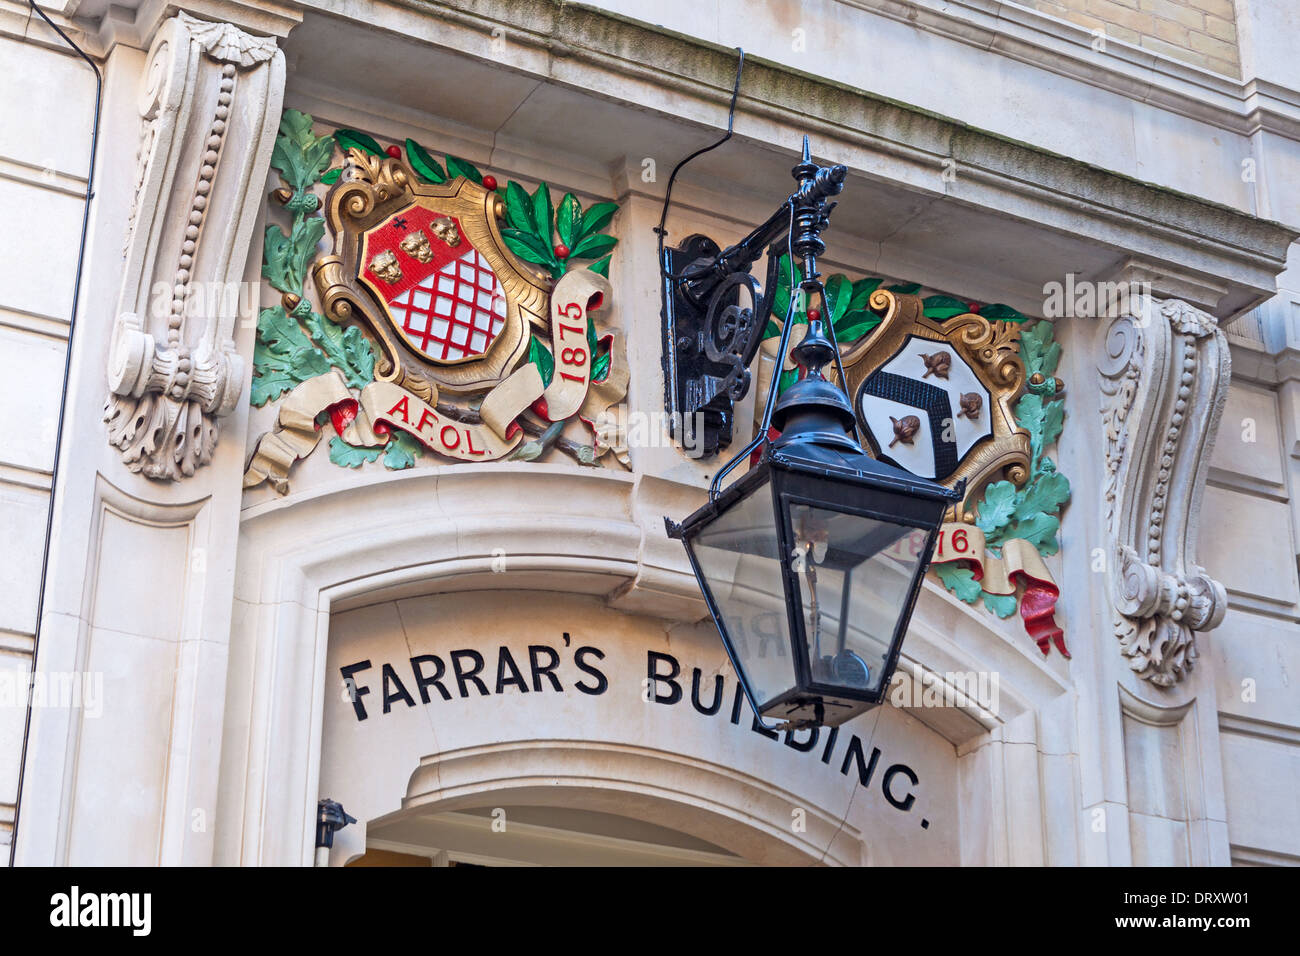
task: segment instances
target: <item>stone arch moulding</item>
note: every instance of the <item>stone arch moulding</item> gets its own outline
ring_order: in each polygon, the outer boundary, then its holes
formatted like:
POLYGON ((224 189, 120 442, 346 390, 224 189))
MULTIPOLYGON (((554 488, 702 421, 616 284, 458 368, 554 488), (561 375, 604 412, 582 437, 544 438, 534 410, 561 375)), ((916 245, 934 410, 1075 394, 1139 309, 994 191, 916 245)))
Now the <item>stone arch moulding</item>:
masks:
MULTIPOLYGON (((411 776, 402 809, 421 807, 436 813, 481 805, 487 793, 496 802, 525 802, 529 805, 573 807, 617 813, 678 830, 720 846, 752 862, 774 865, 853 865, 863 862, 862 842, 865 835, 835 815, 810 806, 806 832, 794 833, 790 826, 790 807, 795 798, 769 783, 715 764, 670 754, 653 748, 580 741, 541 740, 467 748, 423 758, 411 776), (564 782, 556 786, 552 775, 558 761, 565 767, 564 782), (675 789, 663 783, 673 779, 675 789)), ((352 856, 365 850, 364 820, 348 838, 352 856)))
MULTIPOLYGON (((641 570, 646 534, 633 512, 634 477, 574 472, 571 468, 506 463, 468 470, 451 467, 348 480, 246 509, 242 520, 225 694, 218 791, 209 797, 218 810, 209 851, 218 864, 311 865, 320 771, 330 613, 395 598, 435 592, 510 588, 559 591, 605 597, 614 607, 641 570), (508 547, 508 583, 491 569, 495 549, 508 547), (517 493, 524 468, 531 491, 526 502, 517 493)), ((955 728, 930 725, 961 756, 979 751, 965 766, 987 783, 975 798, 990 815, 993 840, 983 840, 972 860, 1014 862, 1045 857, 1041 821, 1028 819, 1017 836, 1015 819, 1024 817, 1026 794, 1011 794, 1004 784, 1013 753, 1039 752, 1002 744, 1034 743, 1037 716, 1049 709, 1065 715, 1065 684, 1025 649, 992 630, 983 618, 936 589, 927 588, 915 620, 935 619, 914 629, 907 656, 920 672, 995 671, 1002 675, 1002 711, 991 714, 973 705, 955 728)), ((682 598, 698 591, 684 558, 676 571, 657 568, 656 588, 673 587, 682 598)), ((679 611, 660 615, 695 623, 679 611)))

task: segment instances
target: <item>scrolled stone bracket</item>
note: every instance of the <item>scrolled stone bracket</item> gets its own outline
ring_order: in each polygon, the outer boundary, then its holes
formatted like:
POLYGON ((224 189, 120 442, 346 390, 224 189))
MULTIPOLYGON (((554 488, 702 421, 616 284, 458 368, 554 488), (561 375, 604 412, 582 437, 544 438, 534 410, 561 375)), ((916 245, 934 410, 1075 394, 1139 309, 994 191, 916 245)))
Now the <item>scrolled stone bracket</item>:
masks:
POLYGON ((245 363, 233 343, 240 287, 269 164, 284 83, 284 59, 273 38, 251 36, 231 24, 202 21, 181 12, 164 23, 152 42, 139 103, 141 134, 135 197, 128 227, 125 273, 108 358, 108 395, 104 414, 110 443, 119 448, 129 469, 159 480, 177 480, 209 462, 219 436, 218 420, 236 407, 244 383, 245 363))
POLYGON ((219 417, 229 413, 237 403, 243 379, 244 362, 241 356, 231 348, 197 354, 180 344, 158 345, 153 336, 142 329, 139 317, 129 313, 119 317, 110 349, 109 376, 110 391, 117 396, 140 398, 149 393, 157 393, 179 402, 189 401, 197 403, 203 412, 219 417))
POLYGON ((1194 561, 1201 500, 1214 440, 1230 379, 1230 359, 1226 340, 1214 317, 1180 300, 1144 300, 1110 323, 1105 339, 1105 357, 1101 366, 1105 440, 1104 527, 1109 538, 1108 584, 1114 612, 1113 626, 1131 670, 1158 687, 1171 687, 1184 677, 1197 658, 1195 633, 1215 628, 1222 620, 1228 604, 1225 589, 1194 561))

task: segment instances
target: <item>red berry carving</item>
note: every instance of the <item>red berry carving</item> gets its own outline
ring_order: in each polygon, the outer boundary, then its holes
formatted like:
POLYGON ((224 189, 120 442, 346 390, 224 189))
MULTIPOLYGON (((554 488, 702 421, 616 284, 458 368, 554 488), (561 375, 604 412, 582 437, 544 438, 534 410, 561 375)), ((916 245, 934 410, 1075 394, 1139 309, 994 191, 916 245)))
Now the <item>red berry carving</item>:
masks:
POLYGON ((497 180, 492 175, 484 175, 482 182, 483 187, 490 191, 495 191, 497 188, 497 180))
POLYGON ((396 159, 401 159, 401 149, 397 144, 387 146, 386 151, 387 155, 396 159))
POLYGON ((979 303, 975 302, 968 302, 967 307, 969 312, 975 314, 979 314, 980 308, 979 303))
POLYGON ((820 321, 821 316, 820 309, 815 308, 808 309, 807 315, 810 322, 820 321))
POLYGON ((570 254, 570 249, 564 243, 557 243, 554 247, 554 252, 557 258, 562 259, 566 259, 570 254))

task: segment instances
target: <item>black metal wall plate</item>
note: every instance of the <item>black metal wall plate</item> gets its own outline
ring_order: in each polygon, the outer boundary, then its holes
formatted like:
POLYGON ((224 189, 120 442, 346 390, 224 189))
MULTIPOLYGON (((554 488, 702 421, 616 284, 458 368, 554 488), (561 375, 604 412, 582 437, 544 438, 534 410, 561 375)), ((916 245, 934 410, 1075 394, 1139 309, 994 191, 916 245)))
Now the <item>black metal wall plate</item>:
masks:
POLYGON ((665 402, 673 435, 694 456, 713 456, 732 442, 735 403, 747 393, 750 378, 749 365, 756 353, 759 337, 754 314, 760 314, 757 281, 747 273, 735 272, 711 286, 708 301, 695 301, 692 296, 692 283, 672 279, 691 267, 716 261, 721 250, 714 241, 702 235, 691 235, 678 246, 664 249, 663 365, 665 380, 665 402), (748 288, 752 302, 741 307, 742 288, 748 288))

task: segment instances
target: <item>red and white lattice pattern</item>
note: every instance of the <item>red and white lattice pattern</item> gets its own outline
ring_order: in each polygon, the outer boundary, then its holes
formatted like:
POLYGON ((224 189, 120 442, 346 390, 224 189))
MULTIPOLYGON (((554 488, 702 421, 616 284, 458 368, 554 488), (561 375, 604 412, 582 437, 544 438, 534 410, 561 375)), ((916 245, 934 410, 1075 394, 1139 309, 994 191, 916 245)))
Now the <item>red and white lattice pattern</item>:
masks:
POLYGON ((389 309, 415 345, 432 359, 446 361, 476 356, 486 351, 503 327, 506 313, 504 293, 495 274, 477 251, 471 248, 465 255, 431 274, 418 284, 389 302, 389 309))

